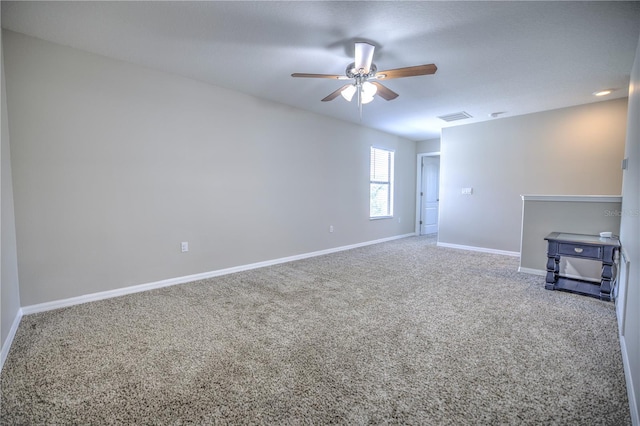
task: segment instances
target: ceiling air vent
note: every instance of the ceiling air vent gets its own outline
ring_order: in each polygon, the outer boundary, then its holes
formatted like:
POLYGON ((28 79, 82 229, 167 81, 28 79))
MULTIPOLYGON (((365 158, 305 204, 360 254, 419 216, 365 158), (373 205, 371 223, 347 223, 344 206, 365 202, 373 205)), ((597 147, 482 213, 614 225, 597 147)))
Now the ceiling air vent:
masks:
POLYGON ((463 111, 455 113, 436 117, 443 120, 447 122, 450 122, 464 119, 471 118, 472 116, 466 112, 463 111))

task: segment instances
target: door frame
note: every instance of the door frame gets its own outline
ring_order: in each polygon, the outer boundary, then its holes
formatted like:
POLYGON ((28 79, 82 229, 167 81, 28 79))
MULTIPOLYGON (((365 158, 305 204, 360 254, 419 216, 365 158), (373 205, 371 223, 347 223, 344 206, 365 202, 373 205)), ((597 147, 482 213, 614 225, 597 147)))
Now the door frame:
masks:
POLYGON ((420 234, 421 203, 422 181, 422 161, 423 157, 440 157, 441 155, 440 151, 433 152, 421 153, 417 154, 416 169, 417 170, 416 177, 416 205, 415 228, 415 235, 419 236, 420 234))

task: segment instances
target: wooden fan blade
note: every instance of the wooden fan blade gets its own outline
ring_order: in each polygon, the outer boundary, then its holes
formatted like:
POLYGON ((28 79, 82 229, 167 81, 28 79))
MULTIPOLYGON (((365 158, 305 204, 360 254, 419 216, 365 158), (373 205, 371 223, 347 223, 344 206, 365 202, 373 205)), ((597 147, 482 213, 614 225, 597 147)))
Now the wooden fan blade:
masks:
POLYGON ((377 72, 376 75, 377 78, 386 80, 388 79, 408 77, 426 75, 434 74, 437 70, 436 64, 424 64, 426 65, 421 65, 401 68, 377 72))
POLYGON ((293 77, 314 78, 321 78, 336 79, 340 79, 344 76, 335 75, 319 74, 299 73, 294 73, 290 75, 293 77))
POLYGON ((371 65, 375 48, 375 46, 365 42, 355 42, 355 66, 356 72, 362 69, 364 74, 368 74, 370 70, 371 65))
POLYGON ((390 89, 378 82, 374 81, 370 82, 377 87, 377 92, 375 93, 388 101, 392 100, 398 97, 399 95, 390 89))
POLYGON ((332 100, 339 96, 342 91, 343 90, 348 87, 352 85, 351 84, 347 84, 336 90, 321 100, 323 102, 331 101, 332 100))

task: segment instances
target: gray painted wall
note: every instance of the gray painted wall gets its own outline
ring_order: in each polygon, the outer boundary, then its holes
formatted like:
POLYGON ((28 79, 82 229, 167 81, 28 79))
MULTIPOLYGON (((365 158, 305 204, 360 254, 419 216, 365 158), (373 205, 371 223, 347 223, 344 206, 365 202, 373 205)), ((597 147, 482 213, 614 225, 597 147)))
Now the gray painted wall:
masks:
POLYGON ((520 250, 522 194, 539 195, 620 195, 622 176, 620 165, 623 157, 627 109, 627 98, 614 100, 473 124, 444 128, 441 141, 441 177, 439 242, 443 243, 515 252, 520 250), (473 187, 473 195, 461 195, 462 187, 473 187))
POLYGON ((435 139, 431 139, 422 141, 418 141, 416 144, 416 151, 419 155, 419 153, 425 153, 440 152, 440 138, 435 139))
POLYGON ((632 414, 636 425, 640 424, 640 119, 640 59, 640 39, 639 41, 635 61, 631 74, 631 79, 628 109, 627 135, 625 149, 625 156, 628 160, 628 169, 624 172, 622 191, 623 196, 620 235, 622 245, 630 260, 630 268, 628 278, 629 285, 626 289, 626 303, 625 316, 623 320, 624 327, 621 331, 622 335, 623 349, 626 348, 626 353, 631 381, 627 383, 632 404, 632 414))
POLYGON ((1 81, 1 103, 2 113, 1 118, 0 157, 1 161, 0 170, 1 174, 0 197, 0 225, 1 245, 0 250, 1 256, 0 307, 0 347, 5 348, 5 343, 15 319, 20 309, 17 262, 16 241, 11 167, 7 110, 5 86, 5 76, 1 34, 0 37, 1 81))
POLYGON ((177 76, 65 47, 7 31, 4 36, 21 300, 24 306, 280 258, 414 232, 415 209, 415 142, 177 76), (369 150, 372 145, 396 150, 395 218, 369 221, 369 150), (180 242, 189 241, 189 253, 180 253, 180 242))
MULTIPOLYGON (((601 232, 611 231, 614 235, 619 235, 620 218, 617 214, 621 208, 621 202, 541 201, 523 201, 522 239, 520 267, 541 272, 546 271, 547 255, 547 242, 543 239, 551 232, 561 232, 597 235, 601 232)), ((584 276, 600 277, 600 271, 601 263, 590 261, 590 263, 597 263, 597 274, 590 273, 580 274, 584 276)))

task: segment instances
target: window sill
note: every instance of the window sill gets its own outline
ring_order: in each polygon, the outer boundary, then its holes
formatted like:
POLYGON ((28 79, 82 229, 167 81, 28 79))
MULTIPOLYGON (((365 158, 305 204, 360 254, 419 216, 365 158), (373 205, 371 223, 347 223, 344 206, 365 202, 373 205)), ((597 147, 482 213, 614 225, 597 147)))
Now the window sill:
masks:
POLYGON ((373 220, 390 219, 393 219, 393 216, 378 216, 376 217, 371 217, 368 219, 373 220))

